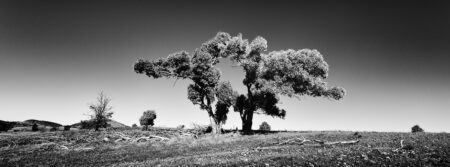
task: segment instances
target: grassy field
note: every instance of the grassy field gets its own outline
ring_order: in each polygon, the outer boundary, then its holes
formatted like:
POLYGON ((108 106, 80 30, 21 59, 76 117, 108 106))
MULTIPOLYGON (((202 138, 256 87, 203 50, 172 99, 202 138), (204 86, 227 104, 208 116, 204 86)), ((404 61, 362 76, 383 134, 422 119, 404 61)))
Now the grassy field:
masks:
POLYGON ((86 131, 50 132, 0 133, 0 166, 450 166, 450 135, 446 133, 392 133, 370 132, 359 132, 360 142, 353 144, 323 145, 313 142, 307 142, 302 145, 297 142, 283 144, 283 142, 296 138, 329 141, 348 141, 357 139, 353 132, 276 132, 264 134, 242 135, 237 132, 231 132, 221 135, 212 136, 203 134, 196 137, 179 135, 180 130, 162 132, 157 130, 152 130, 143 132, 136 129, 132 130, 108 130, 100 132, 86 131), (118 134, 133 137, 156 135, 169 138, 169 140, 154 139, 143 142, 133 142, 121 141, 115 142, 118 134), (411 150, 400 149, 400 140, 404 140, 404 144, 412 146, 411 150))

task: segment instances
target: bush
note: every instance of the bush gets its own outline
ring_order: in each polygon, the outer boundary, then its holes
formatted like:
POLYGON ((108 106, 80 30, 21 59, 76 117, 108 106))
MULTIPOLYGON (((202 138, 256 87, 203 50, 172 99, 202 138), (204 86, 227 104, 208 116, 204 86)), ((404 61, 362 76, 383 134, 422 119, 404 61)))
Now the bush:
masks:
POLYGON ((143 114, 139 120, 141 125, 143 126, 143 130, 147 130, 149 125, 152 126, 154 125, 154 120, 155 120, 157 116, 155 111, 153 110, 145 110, 143 114))
POLYGON ((64 131, 69 131, 71 127, 70 125, 66 125, 65 127, 64 125, 64 131))
POLYGON ((270 125, 266 122, 265 121, 261 123, 259 130, 264 131, 270 131, 271 129, 270 125))
POLYGON ((95 127, 95 123, 91 120, 83 120, 85 121, 81 121, 80 124, 80 129, 94 129, 95 127))
POLYGON ((208 133, 212 132, 212 128, 211 125, 202 125, 194 123, 193 124, 192 122, 193 130, 198 132, 199 133, 208 133))
POLYGON ((38 127, 38 126, 35 122, 32 126, 32 131, 34 132, 39 130, 38 127))
POLYGON ((411 132, 413 133, 420 132, 424 132, 424 131, 419 125, 415 125, 411 128, 411 132))
POLYGON ((137 125, 136 124, 132 124, 132 128, 137 128, 137 125))
POLYGON ((51 127, 50 131, 57 131, 59 129, 56 127, 51 127))

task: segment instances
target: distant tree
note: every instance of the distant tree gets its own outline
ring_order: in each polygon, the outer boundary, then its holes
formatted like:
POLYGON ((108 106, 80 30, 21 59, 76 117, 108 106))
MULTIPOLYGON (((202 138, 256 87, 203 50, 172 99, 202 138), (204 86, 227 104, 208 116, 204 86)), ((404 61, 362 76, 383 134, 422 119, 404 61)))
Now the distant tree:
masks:
POLYGON ((266 121, 262 122, 259 128, 259 130, 264 131, 270 131, 271 129, 270 125, 266 122, 264 122, 266 121))
POLYGON ((419 125, 415 125, 411 128, 411 132, 413 133, 420 132, 424 132, 424 131, 419 125))
POLYGON ((35 122, 32 126, 32 131, 34 132, 39 130, 38 127, 38 126, 35 122))
POLYGON ((111 99, 105 95, 102 90, 98 95, 96 103, 90 104, 89 107, 90 111, 92 112, 90 116, 91 116, 92 122, 96 131, 98 131, 100 127, 101 128, 106 128, 108 124, 107 123, 110 119, 111 118, 113 113, 110 104, 111 99))
POLYGON ((148 125, 153 126, 154 124, 154 120, 155 120, 157 116, 155 111, 153 110, 146 110, 148 111, 144 111, 143 115, 139 118, 141 119, 139 120, 141 125, 144 126, 144 130, 147 130, 148 129, 148 125))
POLYGON ((136 128, 138 126, 136 124, 132 124, 132 128, 136 128))

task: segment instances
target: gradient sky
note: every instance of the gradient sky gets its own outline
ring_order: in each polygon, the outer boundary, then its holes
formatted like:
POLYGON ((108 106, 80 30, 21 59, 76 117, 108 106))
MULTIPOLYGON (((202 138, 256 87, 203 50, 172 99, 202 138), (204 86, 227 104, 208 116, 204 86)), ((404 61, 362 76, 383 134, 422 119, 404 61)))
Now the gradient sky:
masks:
MULTIPOLYGON (((285 120, 256 114, 252 128, 256 130, 262 121, 267 121, 273 129, 306 130, 400 131, 405 132, 418 123, 425 131, 438 132, 450 132, 450 1, 393 2, 389 1, 354 2, 304 2, 274 1, 269 3, 258 1, 166 1, 162 2, 144 1, 27 1, 0 1, 0 119, 12 121, 35 119, 54 121, 63 124, 71 124, 88 118, 88 104, 94 101, 98 93, 103 90, 111 98, 115 113, 112 118, 127 125, 137 123, 144 110, 152 109, 157 111, 156 125, 174 127, 181 124, 189 126, 193 123, 209 124, 207 113, 187 100, 187 86, 190 80, 178 80, 174 86, 174 79, 152 79, 133 72, 133 63, 139 58, 155 59, 181 50, 192 51, 221 30, 232 34, 243 33, 244 38, 252 39, 259 35, 268 40, 269 51, 277 50, 310 48, 319 50, 330 66, 329 85, 342 86, 347 90, 347 96, 342 101, 334 101, 322 98, 304 97, 300 100, 283 97, 281 107, 288 111, 285 120)), ((245 94, 242 83, 243 73, 240 67, 231 67, 230 61, 224 61, 219 64, 223 74, 222 80, 230 80, 234 88, 245 94)), ((226 127, 242 127, 238 113, 230 112, 226 127)))

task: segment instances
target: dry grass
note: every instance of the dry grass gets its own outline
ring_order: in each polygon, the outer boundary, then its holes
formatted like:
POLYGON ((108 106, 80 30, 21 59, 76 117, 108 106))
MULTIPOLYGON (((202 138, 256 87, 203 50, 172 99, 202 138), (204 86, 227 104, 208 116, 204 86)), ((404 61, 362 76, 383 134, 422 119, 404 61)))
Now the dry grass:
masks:
POLYGON ((130 129, 118 131, 129 136, 158 135, 169 137, 169 141, 151 141, 143 143, 116 142, 105 142, 101 140, 106 136, 113 136, 116 131, 93 132, 89 131, 36 133, 0 134, 0 166, 112 166, 246 166, 380 166, 384 165, 393 166, 450 166, 450 135, 445 133, 392 133, 362 132, 359 143, 351 145, 322 146, 317 144, 300 145, 293 143, 285 145, 278 145, 284 141, 298 137, 330 141, 350 140, 355 138, 352 132, 282 132, 266 134, 244 135, 232 132, 217 136, 203 135, 196 139, 192 137, 182 137, 176 134, 178 130, 157 130, 145 132, 137 130, 130 129), (405 143, 413 146, 414 150, 405 150, 395 151, 400 145, 400 140, 405 140, 405 143), (8 143, 15 142, 14 146, 8 143))

